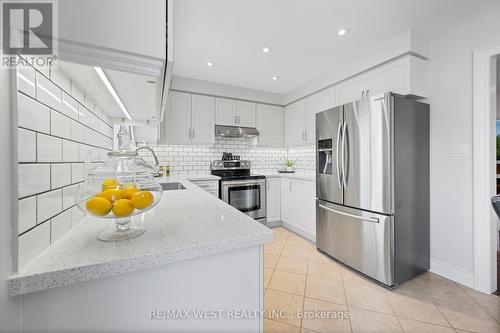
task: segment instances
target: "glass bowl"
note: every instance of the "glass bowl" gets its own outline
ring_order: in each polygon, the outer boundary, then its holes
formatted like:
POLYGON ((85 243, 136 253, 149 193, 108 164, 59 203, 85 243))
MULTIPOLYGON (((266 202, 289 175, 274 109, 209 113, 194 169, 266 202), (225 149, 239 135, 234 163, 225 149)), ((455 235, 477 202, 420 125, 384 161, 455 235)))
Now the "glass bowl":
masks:
POLYGON ((103 241, 116 241, 134 238, 145 232, 145 227, 133 224, 131 217, 139 214, 143 214, 155 206, 161 200, 163 188, 154 178, 155 169, 137 156, 136 152, 125 148, 108 153, 109 160, 96 166, 88 171, 85 181, 80 185, 76 195, 76 203, 81 210, 92 216, 103 219, 114 219, 115 227, 100 234, 97 238, 103 241))

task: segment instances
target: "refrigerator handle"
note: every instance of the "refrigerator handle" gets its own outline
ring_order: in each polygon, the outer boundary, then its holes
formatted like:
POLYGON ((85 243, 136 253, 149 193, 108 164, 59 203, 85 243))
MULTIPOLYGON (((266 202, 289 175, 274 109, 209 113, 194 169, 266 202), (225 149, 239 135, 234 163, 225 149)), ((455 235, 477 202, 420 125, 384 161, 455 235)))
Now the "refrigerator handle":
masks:
POLYGON ((342 123, 339 123, 338 126, 337 136, 336 147, 336 164, 337 174, 338 185, 342 190, 341 173, 339 162, 339 149, 341 137, 341 131, 342 123))
POLYGON ((379 223, 379 219, 375 217, 365 217, 347 213, 330 208, 321 204, 319 204, 319 207, 326 210, 330 211, 330 212, 342 215, 356 219, 364 221, 374 222, 375 223, 379 223))
POLYGON ((350 155, 349 146, 349 137, 348 126, 347 122, 344 122, 343 128, 342 139, 342 166, 343 184, 343 188, 346 189, 348 184, 349 168, 349 153, 350 155))
POLYGON ((346 190, 346 179, 345 160, 345 141, 346 129, 347 125, 346 122, 343 122, 342 126, 341 145, 341 162, 342 182, 342 188, 346 190))

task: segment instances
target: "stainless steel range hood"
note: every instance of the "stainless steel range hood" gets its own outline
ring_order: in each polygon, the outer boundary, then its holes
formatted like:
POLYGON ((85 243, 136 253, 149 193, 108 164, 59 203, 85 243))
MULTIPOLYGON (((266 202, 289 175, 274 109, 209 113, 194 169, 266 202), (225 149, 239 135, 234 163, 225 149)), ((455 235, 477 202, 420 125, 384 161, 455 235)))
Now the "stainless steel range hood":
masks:
POLYGON ((259 136, 259 132, 256 128, 240 127, 234 126, 230 126, 216 125, 215 128, 215 133, 217 137, 240 138, 251 138, 259 136))

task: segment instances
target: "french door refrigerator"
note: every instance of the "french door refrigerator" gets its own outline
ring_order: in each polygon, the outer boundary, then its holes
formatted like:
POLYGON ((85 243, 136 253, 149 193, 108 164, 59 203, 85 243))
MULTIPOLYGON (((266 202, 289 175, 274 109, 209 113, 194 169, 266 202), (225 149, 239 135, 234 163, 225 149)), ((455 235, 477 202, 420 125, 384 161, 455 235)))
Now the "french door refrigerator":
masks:
POLYGON ((356 270, 388 286, 394 286, 429 269, 430 246, 429 241, 429 105, 392 93, 387 93, 368 97, 316 114, 316 195, 316 237, 318 249, 356 270))

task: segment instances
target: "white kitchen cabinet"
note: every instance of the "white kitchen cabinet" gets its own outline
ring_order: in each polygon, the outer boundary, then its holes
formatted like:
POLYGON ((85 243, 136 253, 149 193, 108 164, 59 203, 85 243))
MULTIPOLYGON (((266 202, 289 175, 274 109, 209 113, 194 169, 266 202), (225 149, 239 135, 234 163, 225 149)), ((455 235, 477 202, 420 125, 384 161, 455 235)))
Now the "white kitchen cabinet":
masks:
POLYGON ((373 95, 383 93, 390 91, 404 95, 414 95, 424 97, 428 97, 427 66, 427 62, 419 58, 412 56, 407 56, 378 67, 366 73, 366 89, 369 95, 373 95))
POLYGON ((257 129, 259 132, 258 145, 265 147, 282 147, 283 137, 282 131, 283 125, 283 108, 281 107, 263 104, 257 104, 256 108, 257 112, 257 129))
POLYGON ((242 101, 238 101, 230 99, 224 98, 216 98, 216 116, 215 123, 218 125, 232 126, 251 127, 256 127, 256 104, 251 102, 242 101))
POLYGON ((156 126, 133 126, 133 129, 134 139, 136 143, 150 143, 157 144, 159 140, 159 127, 158 125, 156 126))
POLYGON ((214 97, 171 91, 168 100, 168 107, 166 113, 162 143, 171 144, 212 144, 215 142, 214 123, 214 97))
POLYGON ((423 97, 428 97, 427 62, 419 58, 409 55, 399 58, 342 82, 336 86, 336 104, 339 105, 355 101, 367 94, 372 96, 380 93, 393 92, 403 95, 411 95, 423 97))
POLYGON ((330 87, 311 96, 306 99, 305 104, 305 132, 304 137, 306 145, 315 145, 316 121, 316 114, 334 107, 336 98, 335 93, 335 87, 330 87))
POLYGON ((266 212, 267 222, 277 222, 281 221, 281 178, 266 178, 266 184, 267 188, 266 197, 266 204, 267 210, 266 212))
POLYGON ((218 198, 219 198, 219 181, 217 180, 201 180, 203 181, 195 180, 190 180, 191 182, 209 193, 218 198))
POLYGON ((221 98, 215 98, 216 110, 216 114, 215 121, 216 125, 235 126, 236 122, 236 101, 231 99, 221 98))
POLYGON ((364 92, 366 88, 366 75, 359 75, 347 80, 340 83, 336 86, 336 104, 340 105, 355 101, 361 99, 364 92))
POLYGON ((305 145, 305 135, 304 137, 305 129, 305 104, 304 100, 300 100, 289 105, 285 108, 284 117, 284 132, 285 134, 284 139, 286 147, 296 147, 305 145))
POLYGON ((215 135, 214 112, 215 104, 214 97, 192 94, 192 143, 199 144, 209 144, 215 142, 215 135))
POLYGON ((186 144, 191 143, 191 94, 179 92, 171 91, 168 98, 168 103, 164 124, 165 134, 164 132, 165 143, 174 144, 186 144))
POLYGON ((315 194, 315 182, 288 178, 281 178, 281 219, 284 225, 293 231, 315 242, 316 227, 315 194))
POLYGON ((256 127, 256 104, 251 102, 241 101, 236 101, 236 115, 237 125, 243 127, 256 127))

